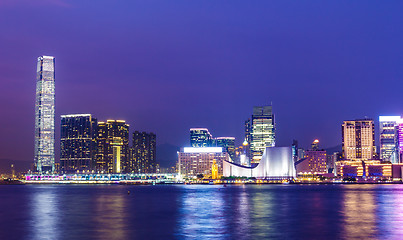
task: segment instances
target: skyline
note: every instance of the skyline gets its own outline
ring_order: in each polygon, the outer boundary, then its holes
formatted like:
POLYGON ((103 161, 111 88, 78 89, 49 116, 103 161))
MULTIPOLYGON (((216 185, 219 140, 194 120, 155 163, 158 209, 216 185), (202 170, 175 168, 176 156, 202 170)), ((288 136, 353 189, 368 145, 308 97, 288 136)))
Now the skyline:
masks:
POLYGON ((153 3, 127 3, 127 10, 123 5, 101 2, 95 7, 75 1, 58 5, 45 1, 25 6, 9 2, 0 5, 0 25, 5 33, 0 42, 5 47, 0 50, 0 83, 3 117, 0 121, 0 159, 33 161, 34 131, 35 59, 42 55, 51 55, 58 59, 56 63, 56 159, 59 160, 60 116, 64 114, 90 113, 100 119, 125 119, 134 130, 154 132, 158 135, 158 145, 168 143, 177 146, 187 145, 189 127, 206 127, 216 136, 235 136, 237 145, 243 142, 244 122, 252 113, 252 107, 273 104, 273 111, 276 117, 276 141, 278 146, 291 145, 294 138, 305 148, 317 137, 325 148, 341 145, 341 125, 344 120, 368 117, 374 119, 378 131, 378 115, 402 115, 403 106, 399 94, 403 73, 401 65, 403 55, 401 26, 403 21, 398 10, 402 3, 393 2, 380 5, 370 1, 367 7, 352 3, 293 3, 292 7, 284 3, 269 2, 247 3, 235 2, 228 7, 227 2, 206 4, 199 2, 182 2, 176 6, 164 2, 153 3), (54 21, 50 22, 40 17, 47 13, 54 21), (102 15, 108 8, 110 15, 108 22, 102 15), (32 32, 37 23, 44 27, 32 32), (31 18, 38 21, 26 21, 31 18), (376 14, 376 22, 372 19, 376 14))

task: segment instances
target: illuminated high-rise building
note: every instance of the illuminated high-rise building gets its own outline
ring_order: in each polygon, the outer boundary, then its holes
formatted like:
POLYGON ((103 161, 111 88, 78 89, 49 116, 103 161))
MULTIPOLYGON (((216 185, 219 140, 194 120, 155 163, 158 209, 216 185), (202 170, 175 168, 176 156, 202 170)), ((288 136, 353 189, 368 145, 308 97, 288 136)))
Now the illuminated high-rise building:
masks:
POLYGON ((97 171, 107 173, 113 173, 128 172, 130 171, 129 166, 129 125, 123 120, 107 120, 107 122, 98 122, 98 133, 96 141, 97 146, 96 163, 96 167, 97 171), (120 153, 115 152, 120 150, 120 153))
POLYGON ((132 150, 131 167, 131 171, 135 173, 156 173, 156 136, 154 133, 150 133, 135 131, 133 134, 133 145, 132 150))
POLYGON ((69 173, 79 171, 86 171, 95 170, 96 139, 97 133, 97 119, 92 117, 91 114, 76 114, 72 115, 61 115, 61 130, 60 153, 60 170, 64 173, 69 173))
POLYGON ((191 128, 190 131, 190 143, 192 147, 211 147, 213 144, 213 138, 208 129, 206 128, 191 128))
POLYGON ((399 125, 401 121, 401 116, 379 116, 379 125, 380 129, 379 133, 380 149, 380 159, 384 161, 389 161, 393 163, 399 163, 399 125))
POLYGON ((252 163, 258 163, 260 160, 266 147, 275 147, 275 124, 274 115, 272 111, 272 106, 260 106, 253 108, 253 114, 251 120, 246 121, 245 126, 247 129, 248 125, 251 128, 245 130, 245 133, 249 133, 250 136, 247 136, 246 139, 251 139, 249 144, 250 148, 251 160, 252 163))
POLYGON ((232 161, 235 161, 235 138, 233 137, 216 137, 218 138, 214 138, 216 147, 222 147, 223 151, 228 152, 229 155, 232 161))
POLYGON ((361 120, 344 121, 342 125, 342 149, 343 159, 352 160, 366 160, 373 159, 376 153, 375 149, 374 128, 374 123, 372 119, 365 119, 361 120))
POLYGON ((34 160, 35 170, 40 173, 48 172, 53 173, 55 170, 55 153, 54 149, 55 139, 55 125, 54 121, 55 115, 55 58, 51 56, 40 56, 37 60, 36 94, 35 113, 35 147, 34 160))

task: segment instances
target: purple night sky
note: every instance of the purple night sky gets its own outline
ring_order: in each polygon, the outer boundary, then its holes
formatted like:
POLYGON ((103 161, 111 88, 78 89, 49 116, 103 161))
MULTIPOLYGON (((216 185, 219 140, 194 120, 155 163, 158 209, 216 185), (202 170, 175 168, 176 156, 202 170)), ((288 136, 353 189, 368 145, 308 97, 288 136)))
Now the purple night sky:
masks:
POLYGON ((189 127, 207 127, 214 136, 234 136, 240 144, 244 134, 244 121, 251 115, 253 106, 273 103, 277 126, 276 137, 278 146, 290 145, 296 138, 304 148, 315 138, 320 138, 322 147, 331 147, 341 144, 341 124, 343 120, 367 117, 377 119, 379 115, 403 115, 403 1, 176 1, 152 1, 12 0, 1 0, 0 5, 0 110, 0 159, 33 161, 34 143, 34 119, 36 60, 39 55, 53 55, 56 59, 56 148, 59 148, 60 114, 91 113, 100 120, 113 119, 124 119, 130 124, 131 130, 151 131, 156 133, 158 144, 187 145, 189 141, 189 127))

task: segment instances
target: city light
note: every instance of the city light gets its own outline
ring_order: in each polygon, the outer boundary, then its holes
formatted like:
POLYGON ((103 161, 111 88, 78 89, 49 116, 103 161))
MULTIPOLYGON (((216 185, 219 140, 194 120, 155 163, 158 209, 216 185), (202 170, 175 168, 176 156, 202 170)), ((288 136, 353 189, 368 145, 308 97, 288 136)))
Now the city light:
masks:
POLYGON ((224 150, 220 147, 184 147, 184 153, 222 153, 223 151, 224 150))

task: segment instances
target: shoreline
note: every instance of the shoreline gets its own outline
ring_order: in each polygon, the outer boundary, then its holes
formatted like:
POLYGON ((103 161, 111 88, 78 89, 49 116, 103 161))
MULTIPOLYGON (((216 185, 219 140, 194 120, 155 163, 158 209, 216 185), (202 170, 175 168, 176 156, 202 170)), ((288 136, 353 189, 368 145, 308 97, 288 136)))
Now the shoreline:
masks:
POLYGON ((378 185, 399 184, 403 184, 402 181, 373 182, 288 182, 284 183, 280 182, 258 182, 260 183, 252 182, 229 182, 225 183, 197 182, 193 183, 193 182, 138 182, 118 182, 114 181, 96 182, 74 181, 25 181, 14 180, 12 181, 0 181, 0 185, 38 185, 42 184, 49 185, 145 185, 143 186, 150 185, 217 185, 215 186, 221 185, 225 187, 228 185, 291 185, 366 185, 378 185))

